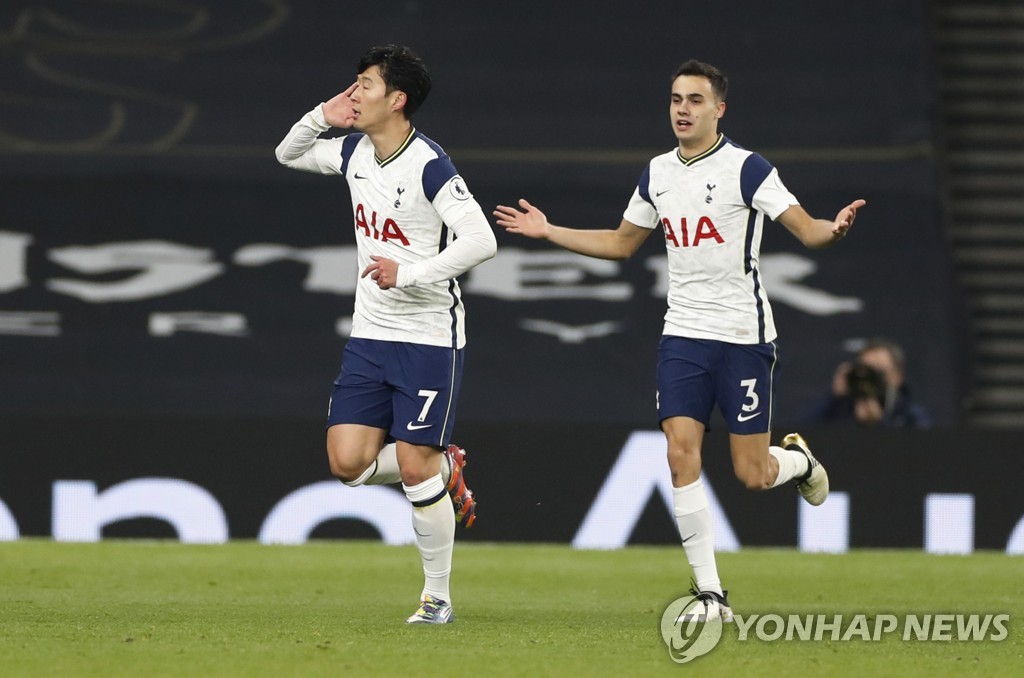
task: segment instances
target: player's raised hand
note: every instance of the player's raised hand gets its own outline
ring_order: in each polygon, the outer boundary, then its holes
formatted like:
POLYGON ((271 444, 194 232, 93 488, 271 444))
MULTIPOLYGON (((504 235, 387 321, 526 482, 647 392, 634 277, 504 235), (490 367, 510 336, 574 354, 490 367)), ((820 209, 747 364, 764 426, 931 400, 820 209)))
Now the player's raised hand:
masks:
POLYGON ((323 109, 325 121, 333 127, 342 128, 347 128, 351 127, 355 120, 356 116, 354 107, 354 103, 351 99, 351 95, 355 90, 359 83, 354 83, 344 91, 323 104, 323 109))
POLYGON ((505 228, 507 232, 520 234, 532 238, 547 238, 549 233, 549 224, 545 214, 524 199, 519 199, 519 205, 523 211, 508 206, 498 205, 493 213, 496 218, 496 223, 505 228))
POLYGON ((845 236, 852 225, 856 217, 857 209, 866 205, 866 201, 862 199, 858 199, 853 202, 839 211, 833 225, 832 233, 837 238, 841 238, 845 236))

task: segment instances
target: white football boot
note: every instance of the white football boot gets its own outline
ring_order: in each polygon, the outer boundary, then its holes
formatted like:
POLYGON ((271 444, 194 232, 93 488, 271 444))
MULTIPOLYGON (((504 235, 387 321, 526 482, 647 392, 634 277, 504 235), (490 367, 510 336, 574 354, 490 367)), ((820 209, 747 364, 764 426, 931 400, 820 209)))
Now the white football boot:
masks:
POLYGON ((781 442, 782 447, 802 453, 807 458, 809 466, 807 473, 797 479, 796 487, 807 502, 814 506, 821 505, 827 498, 829 491, 829 483, 828 476, 824 468, 810 451, 806 441, 797 433, 790 433, 783 438, 781 442))
POLYGON ((732 610, 727 600, 728 591, 724 591, 721 595, 712 591, 702 592, 691 587, 690 593, 696 597, 698 602, 681 614, 676 621, 681 623, 694 622, 706 622, 720 619, 724 623, 734 622, 732 610))

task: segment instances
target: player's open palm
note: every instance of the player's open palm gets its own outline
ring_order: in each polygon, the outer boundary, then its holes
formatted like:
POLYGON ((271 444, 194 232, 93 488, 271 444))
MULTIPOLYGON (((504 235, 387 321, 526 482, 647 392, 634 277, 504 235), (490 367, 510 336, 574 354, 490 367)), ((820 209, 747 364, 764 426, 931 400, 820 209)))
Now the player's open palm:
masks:
POLYGON ((498 205, 493 213, 496 218, 497 224, 505 228, 507 232, 519 234, 532 238, 544 238, 548 236, 549 224, 545 214, 524 199, 519 199, 519 205, 522 211, 513 207, 498 205))
POLYGON ((354 83, 344 91, 323 104, 323 109, 325 121, 333 127, 340 128, 348 128, 352 126, 356 117, 355 114, 354 103, 351 98, 351 94, 355 91, 358 83, 354 83))
POLYGON ((852 226, 858 209, 866 205, 866 201, 862 199, 858 199, 845 207, 838 213, 833 226, 833 234, 839 237, 843 237, 852 226))

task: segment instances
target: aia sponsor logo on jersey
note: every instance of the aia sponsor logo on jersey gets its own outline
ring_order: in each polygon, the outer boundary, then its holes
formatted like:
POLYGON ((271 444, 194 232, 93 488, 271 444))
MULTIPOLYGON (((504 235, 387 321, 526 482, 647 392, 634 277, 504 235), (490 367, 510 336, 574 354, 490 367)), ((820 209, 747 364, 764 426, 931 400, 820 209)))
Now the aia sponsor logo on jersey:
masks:
POLYGON ((410 246, 409 242, 396 222, 390 217, 383 218, 383 222, 378 226, 378 214, 371 209, 369 222, 367 220, 365 207, 361 203, 356 205, 355 216, 355 228, 366 236, 384 242, 397 241, 406 246, 410 246))
POLYGON ((679 220, 678 229, 674 228, 669 218, 663 218, 662 223, 667 245, 671 244, 678 248, 685 247, 696 247, 704 240, 713 240, 720 244, 724 244, 724 240, 709 217, 701 216, 697 221, 696 226, 691 230, 685 216, 679 220))

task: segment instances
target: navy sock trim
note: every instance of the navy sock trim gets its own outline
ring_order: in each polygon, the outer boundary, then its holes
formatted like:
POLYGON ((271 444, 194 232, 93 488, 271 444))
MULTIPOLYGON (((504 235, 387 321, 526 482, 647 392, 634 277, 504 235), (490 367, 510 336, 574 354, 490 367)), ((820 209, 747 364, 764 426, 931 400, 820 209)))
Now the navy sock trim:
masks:
POLYGON ((435 496, 426 500, 412 502, 413 506, 417 508, 422 508, 430 506, 438 502, 447 495, 447 490, 443 490, 435 496))

